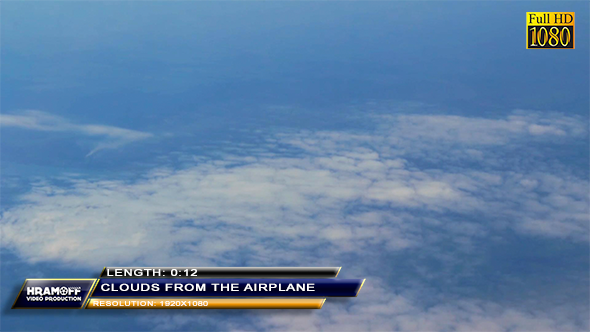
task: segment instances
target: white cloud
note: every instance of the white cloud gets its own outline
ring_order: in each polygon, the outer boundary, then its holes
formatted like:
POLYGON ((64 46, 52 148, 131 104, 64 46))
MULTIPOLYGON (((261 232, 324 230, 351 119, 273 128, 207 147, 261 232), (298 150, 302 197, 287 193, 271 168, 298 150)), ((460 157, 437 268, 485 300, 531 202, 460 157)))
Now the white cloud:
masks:
POLYGON ((549 236, 560 238, 573 238, 582 241, 588 241, 588 218, 589 214, 588 191, 589 186, 588 180, 566 175, 558 176, 552 174, 536 173, 519 174, 510 180, 511 195, 519 198, 514 200, 513 204, 520 204, 519 209, 506 209, 503 214, 508 218, 519 221, 514 225, 519 231, 529 234, 549 236))
MULTIPOLYGON (((132 184, 104 181, 100 182, 78 181, 62 194, 49 187, 40 187, 25 196, 24 204, 3 213, 3 243, 16 248, 32 261, 48 260, 62 260, 79 264, 97 264, 97 261, 127 263, 139 260, 147 264, 181 261, 197 253, 210 264, 218 257, 236 257, 241 249, 256 248, 257 256, 262 254, 271 255, 277 242, 283 244, 286 257, 296 258, 289 250, 318 245, 339 246, 340 240, 348 235, 353 242, 352 247, 357 248, 367 241, 380 243, 409 241, 403 231, 383 220, 372 227, 364 226, 360 220, 347 220, 343 210, 350 201, 363 198, 362 188, 370 187, 370 181, 359 176, 349 178, 316 167, 307 160, 261 160, 252 164, 226 168, 212 162, 181 171, 160 170, 146 180, 132 184), (29 234, 44 234, 42 242, 36 237, 20 237, 21 232, 29 234), (112 229, 120 230, 113 235, 112 229), (183 254, 176 253, 181 247, 183 254), (369 233, 363 236, 360 231, 369 233), (328 237, 321 236, 330 233, 328 237)), ((409 199, 404 197, 400 204, 409 199)))
POLYGON ((557 113, 547 113, 543 114, 519 110, 503 119, 495 119, 446 115, 419 115, 377 116, 380 120, 394 123, 394 130, 390 138, 399 139, 417 139, 425 141, 430 141, 458 143, 470 145, 499 145, 504 144, 511 140, 524 139, 531 139, 526 135, 541 136, 580 136, 586 133, 584 122, 581 118, 567 116, 557 113))
POLYGON ((153 136, 152 134, 113 126, 76 124, 71 122, 64 118, 40 111, 30 110, 15 114, 0 114, 0 125, 6 127, 13 127, 32 130, 55 132, 73 132, 88 136, 92 136, 101 137, 103 140, 97 144, 97 146, 86 155, 87 157, 100 150, 107 149, 113 149, 129 143, 149 138, 153 136))

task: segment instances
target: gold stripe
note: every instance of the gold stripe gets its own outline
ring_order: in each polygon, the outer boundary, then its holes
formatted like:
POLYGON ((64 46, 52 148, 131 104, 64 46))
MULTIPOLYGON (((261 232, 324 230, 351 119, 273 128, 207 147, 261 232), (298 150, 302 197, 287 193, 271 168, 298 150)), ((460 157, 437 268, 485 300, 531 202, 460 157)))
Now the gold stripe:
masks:
POLYGON ((88 309, 321 309, 326 299, 282 299, 268 298, 262 299, 258 298, 254 299, 247 299, 243 298, 235 299, 228 299, 188 298, 91 298, 86 307, 88 309), (198 304, 201 300, 201 305, 198 304))
POLYGON ((339 267, 339 268, 335 277, 337 277, 340 272, 342 267, 339 267))
POLYGON ((96 287, 97 286, 100 279, 96 279, 87 294, 86 298, 84 300, 80 309, 83 309, 88 306, 87 305, 89 303, 89 299, 94 292, 96 287), (85 305, 86 304, 86 307, 85 305))
POLYGON ((92 297, 95 291, 96 287, 97 287, 99 282, 100 282, 100 279, 96 279, 96 283, 94 287, 93 288, 91 293, 89 293, 89 296, 92 297))
POLYGON ((359 290, 358 290, 356 295, 355 296, 355 297, 359 295, 358 294, 362 288, 362 287, 364 284, 366 280, 367 279, 363 279, 363 283, 362 281, 360 288, 359 286, 359 290))

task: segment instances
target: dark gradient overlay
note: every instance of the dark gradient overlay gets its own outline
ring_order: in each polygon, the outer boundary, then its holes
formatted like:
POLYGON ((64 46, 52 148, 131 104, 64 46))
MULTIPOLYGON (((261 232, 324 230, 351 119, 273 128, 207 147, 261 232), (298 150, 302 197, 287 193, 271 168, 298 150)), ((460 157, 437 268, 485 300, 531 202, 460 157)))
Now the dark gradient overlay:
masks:
POLYGON ((336 277, 341 267, 152 267, 148 268, 136 267, 105 267, 102 272, 100 278, 206 278, 332 278, 336 277))

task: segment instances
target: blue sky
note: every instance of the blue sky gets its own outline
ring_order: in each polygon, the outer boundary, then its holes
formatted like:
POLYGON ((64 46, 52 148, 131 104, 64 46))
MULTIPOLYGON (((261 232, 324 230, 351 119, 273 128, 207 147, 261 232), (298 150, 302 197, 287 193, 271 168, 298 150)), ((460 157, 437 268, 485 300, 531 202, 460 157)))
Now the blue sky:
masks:
POLYGON ((454 330, 589 330, 589 291, 588 210, 589 6, 582 2, 118 2, 3 2, 1 18, 1 159, 1 330, 454 330), (312 312, 190 311, 16 311, 8 309, 25 277, 95 277, 106 266, 343 266, 342 277, 368 278, 360 297, 351 300, 329 299, 322 310, 312 312), (525 14, 528 10, 576 12, 576 50, 525 50, 525 14))

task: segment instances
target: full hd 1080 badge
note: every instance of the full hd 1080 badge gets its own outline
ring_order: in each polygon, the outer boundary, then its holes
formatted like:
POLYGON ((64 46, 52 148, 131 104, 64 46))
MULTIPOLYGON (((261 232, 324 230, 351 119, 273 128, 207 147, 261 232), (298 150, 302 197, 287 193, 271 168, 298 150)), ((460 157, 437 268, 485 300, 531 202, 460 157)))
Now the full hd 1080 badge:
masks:
POLYGON ((575 49, 574 31, 575 17, 574 12, 527 12, 527 49, 575 49))

